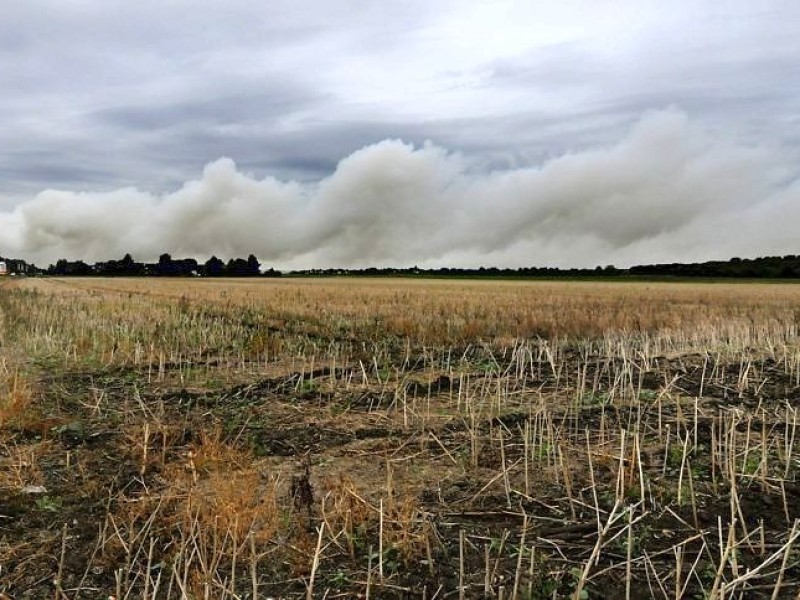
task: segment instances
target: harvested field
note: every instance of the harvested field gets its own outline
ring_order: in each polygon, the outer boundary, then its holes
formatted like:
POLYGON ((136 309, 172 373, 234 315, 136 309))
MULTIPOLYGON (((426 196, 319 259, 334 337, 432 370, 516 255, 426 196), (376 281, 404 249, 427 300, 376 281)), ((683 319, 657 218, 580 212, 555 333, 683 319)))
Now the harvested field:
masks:
POLYGON ((800 462, 800 285, 317 279, 302 280, 22 279, 0 283, 0 597, 21 598, 388 598, 788 598, 800 593, 800 462))

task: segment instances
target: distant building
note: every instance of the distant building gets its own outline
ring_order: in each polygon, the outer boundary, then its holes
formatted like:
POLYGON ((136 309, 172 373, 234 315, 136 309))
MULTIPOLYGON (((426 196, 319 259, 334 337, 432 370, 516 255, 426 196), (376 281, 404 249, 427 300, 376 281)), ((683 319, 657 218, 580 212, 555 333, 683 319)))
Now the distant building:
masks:
POLYGON ((0 261, 0 276, 4 276, 8 275, 8 267, 5 261, 0 261))

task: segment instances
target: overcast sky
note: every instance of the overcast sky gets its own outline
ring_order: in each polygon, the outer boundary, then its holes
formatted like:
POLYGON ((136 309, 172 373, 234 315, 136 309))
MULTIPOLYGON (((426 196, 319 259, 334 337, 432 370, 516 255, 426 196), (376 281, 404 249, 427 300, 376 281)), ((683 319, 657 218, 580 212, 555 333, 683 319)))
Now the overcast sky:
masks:
POLYGON ((738 1, 473 1, 335 2, 191 1, 35 0, 5 3, 0 28, 0 253, 46 262, 60 257, 102 259, 130 250, 146 261, 165 251, 202 257, 255 252, 265 262, 285 267, 384 264, 462 265, 473 264, 590 266, 800 252, 800 237, 786 223, 800 214, 800 2, 738 1))

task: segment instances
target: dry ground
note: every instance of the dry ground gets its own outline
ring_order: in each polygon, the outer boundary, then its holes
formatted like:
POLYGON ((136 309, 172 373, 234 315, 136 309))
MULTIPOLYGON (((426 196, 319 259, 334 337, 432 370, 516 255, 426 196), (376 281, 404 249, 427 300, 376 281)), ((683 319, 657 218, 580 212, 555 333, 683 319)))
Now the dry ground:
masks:
POLYGON ((420 598, 685 598, 794 597, 800 590, 797 404, 800 399, 800 285, 356 280, 272 280, 28 279, 0 283, 0 594, 13 598, 420 598))

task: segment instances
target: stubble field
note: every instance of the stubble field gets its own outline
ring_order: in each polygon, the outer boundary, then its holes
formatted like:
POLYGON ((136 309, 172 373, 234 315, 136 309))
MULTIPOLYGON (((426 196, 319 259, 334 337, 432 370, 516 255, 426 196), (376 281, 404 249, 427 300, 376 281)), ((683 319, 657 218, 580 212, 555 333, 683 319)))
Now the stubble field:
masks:
POLYGON ((0 283, 0 598, 108 599, 235 598, 790 598, 800 593, 800 505, 798 417, 800 398, 800 285, 382 280, 265 280, 11 279, 0 283))

